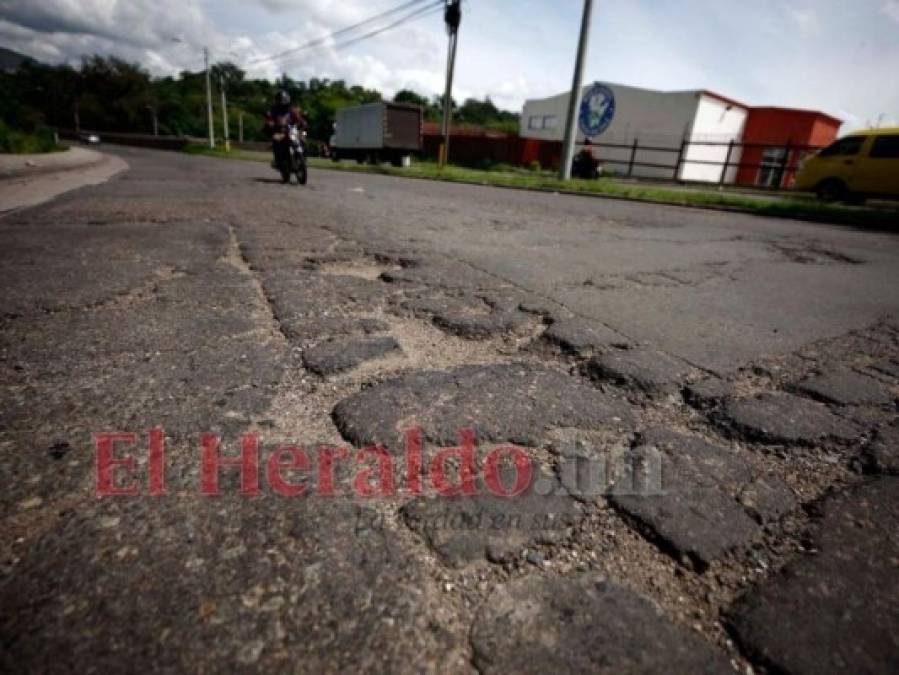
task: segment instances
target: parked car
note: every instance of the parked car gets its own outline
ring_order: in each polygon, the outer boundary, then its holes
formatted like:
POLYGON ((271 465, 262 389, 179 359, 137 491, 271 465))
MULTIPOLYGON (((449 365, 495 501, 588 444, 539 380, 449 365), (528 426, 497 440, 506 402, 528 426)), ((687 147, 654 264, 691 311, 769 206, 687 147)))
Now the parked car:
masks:
POLYGON ((822 201, 844 201, 849 203, 860 204, 872 197, 899 199, 899 127, 855 132, 835 142, 804 161, 796 178, 795 189, 814 191, 822 201))

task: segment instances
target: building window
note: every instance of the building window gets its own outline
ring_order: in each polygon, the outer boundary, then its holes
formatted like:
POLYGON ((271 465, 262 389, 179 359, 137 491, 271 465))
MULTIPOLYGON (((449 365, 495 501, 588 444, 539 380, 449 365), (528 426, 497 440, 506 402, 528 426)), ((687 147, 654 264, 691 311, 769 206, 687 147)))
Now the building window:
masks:
POLYGON ((885 135, 876 137, 870 153, 870 158, 887 159, 895 159, 899 158, 899 135, 885 135))
POLYGON ((786 160, 786 148, 782 147, 770 147, 764 149, 762 154, 758 176, 756 184, 763 187, 781 187, 786 160))
POLYGON ((558 126, 558 120, 557 116, 553 115, 543 116, 543 129, 556 129, 558 126))
POLYGON ((528 129, 533 130, 537 130, 542 129, 543 119, 541 116, 530 116, 528 122, 528 129))

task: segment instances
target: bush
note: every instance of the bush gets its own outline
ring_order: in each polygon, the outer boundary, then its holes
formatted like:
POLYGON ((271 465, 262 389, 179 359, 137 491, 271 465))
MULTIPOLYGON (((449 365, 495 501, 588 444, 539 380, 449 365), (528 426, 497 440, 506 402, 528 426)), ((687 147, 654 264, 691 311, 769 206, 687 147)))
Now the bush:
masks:
POLYGON ((529 163, 528 168, 531 172, 539 172, 543 169, 538 159, 534 159, 529 163))
POLYGON ((487 158, 481 158, 483 159, 476 160, 473 165, 473 168, 483 171, 491 171, 495 170, 497 164, 494 160, 487 158))
POLYGON ((31 134, 12 129, 0 119, 0 153, 25 154, 32 154, 53 152, 59 149, 52 131, 44 127, 39 127, 31 134))

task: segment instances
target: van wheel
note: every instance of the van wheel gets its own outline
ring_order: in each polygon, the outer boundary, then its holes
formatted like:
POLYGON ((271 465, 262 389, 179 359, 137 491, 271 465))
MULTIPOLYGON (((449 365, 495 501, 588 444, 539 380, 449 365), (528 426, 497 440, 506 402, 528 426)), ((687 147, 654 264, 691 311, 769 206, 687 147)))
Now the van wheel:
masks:
POLYGON ((837 179, 828 179, 823 181, 817 186, 816 191, 818 199, 824 202, 833 202, 842 201, 848 198, 849 194, 846 185, 841 181, 837 179))

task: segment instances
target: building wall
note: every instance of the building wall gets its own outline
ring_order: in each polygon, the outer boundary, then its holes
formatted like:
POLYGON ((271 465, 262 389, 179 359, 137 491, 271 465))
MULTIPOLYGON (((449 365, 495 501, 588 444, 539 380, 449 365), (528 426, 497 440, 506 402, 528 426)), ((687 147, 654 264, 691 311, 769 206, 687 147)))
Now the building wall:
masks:
MULTIPOLYGON (((614 116, 606 131, 589 139, 595 144, 592 152, 608 170, 627 174, 633 159, 633 176, 666 179, 734 183, 755 185, 760 177, 759 165, 764 165, 762 178, 773 186, 788 187, 792 185, 799 162, 809 151, 829 144, 835 139, 841 122, 820 112, 778 108, 751 108, 707 91, 666 92, 634 88, 616 84, 607 84, 615 96, 616 108, 614 116), (730 151, 729 162, 739 166, 723 168, 730 151), (681 142, 689 140, 681 157, 681 142), (680 156, 680 171, 675 171, 680 156), (634 153, 635 142, 640 148, 634 153)), ((562 143, 570 95, 561 94, 550 98, 526 101, 520 123, 520 136, 535 142, 562 143)), ((584 135, 578 130, 577 143, 584 143, 584 135)), ((591 86, 582 88, 581 98, 591 86)), ((559 157, 553 156, 552 163, 557 165, 559 157)))
POLYGON ((777 187, 791 187, 795 179, 795 173, 802 158, 816 148, 828 145, 836 139, 841 122, 824 114, 812 111, 776 108, 754 108, 750 110, 742 142, 748 146, 744 149, 741 167, 736 178, 737 183, 743 185, 758 185, 766 148, 792 146, 786 164, 787 169, 777 182, 777 187))
MULTIPOLYGON (((632 152, 631 147, 636 139, 644 146, 678 149, 684 137, 690 133, 700 98, 700 92, 663 92, 636 88, 615 84, 606 84, 615 95, 616 113, 609 126, 601 135, 590 137, 592 142, 624 146, 620 148, 594 148, 593 153, 607 168, 626 173, 632 152)), ((564 138, 565 117, 568 111, 569 94, 562 94, 551 98, 526 101, 520 123, 520 135, 525 138, 561 142, 564 138)), ((639 150, 635 161, 658 166, 634 168, 634 176, 672 179, 678 153, 649 150, 639 150)), ((583 143, 585 137, 579 130, 576 143, 583 143)), ((582 88, 582 96, 592 85, 582 88)))
POLYGON ((841 121, 821 116, 816 119, 810 138, 809 144, 814 146, 825 147, 833 143, 836 139, 842 125, 841 121))
POLYGON ((526 101, 520 119, 520 126, 519 135, 524 138, 552 141, 562 141, 564 137, 565 116, 567 115, 567 110, 569 95, 562 94, 549 98, 526 101), (553 122, 549 125, 544 125, 544 120, 553 122))
MULTIPOLYGON (((735 103, 723 100, 706 93, 701 94, 688 145, 684 154, 684 160, 679 176, 681 180, 716 182, 721 181, 728 155, 728 147, 724 145, 701 145, 701 143, 711 143, 726 144, 739 141, 743 134, 748 115, 748 109, 735 103), (705 164, 712 161, 716 164, 705 164)), ((733 166, 723 174, 724 182, 731 183, 736 179, 737 167, 733 166)), ((738 162, 740 158, 740 147, 731 149, 730 162, 738 162)))

